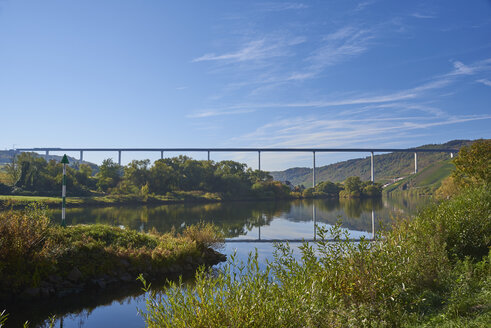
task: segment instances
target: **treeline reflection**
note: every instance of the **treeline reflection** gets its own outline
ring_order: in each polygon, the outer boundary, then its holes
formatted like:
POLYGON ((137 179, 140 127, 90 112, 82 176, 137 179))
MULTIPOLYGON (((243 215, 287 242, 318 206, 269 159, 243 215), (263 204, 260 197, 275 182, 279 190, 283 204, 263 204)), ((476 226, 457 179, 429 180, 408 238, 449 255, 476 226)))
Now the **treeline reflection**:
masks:
MULTIPOLYGON (((67 220, 69 224, 94 224, 99 223, 125 227, 136 230, 147 231, 154 228, 161 233, 173 230, 180 231, 186 226, 195 224, 201 221, 212 222, 220 227, 225 234, 227 238, 237 237, 257 227, 268 225, 275 219, 281 219, 293 222, 305 222, 314 220, 319 223, 334 224, 340 219, 346 229, 362 231, 371 231, 371 212, 375 210, 376 224, 377 228, 382 221, 386 225, 394 216, 408 216, 414 214, 416 206, 406 206, 415 202, 407 202, 403 199, 322 199, 310 200, 276 201, 234 202, 199 204, 178 204, 158 206, 87 208, 67 209, 67 220)), ((50 215, 54 221, 58 221, 61 216, 60 210, 51 210, 50 215)))

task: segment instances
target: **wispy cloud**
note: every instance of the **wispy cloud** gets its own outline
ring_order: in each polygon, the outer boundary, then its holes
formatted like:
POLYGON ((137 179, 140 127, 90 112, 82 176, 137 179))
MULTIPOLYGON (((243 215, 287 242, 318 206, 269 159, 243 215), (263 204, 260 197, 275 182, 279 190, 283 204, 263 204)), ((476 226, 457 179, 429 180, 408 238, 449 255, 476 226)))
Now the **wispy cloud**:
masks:
POLYGON ((448 74, 448 76, 461 75, 474 75, 474 74, 486 71, 491 70, 491 58, 490 58, 470 64, 467 64, 467 65, 460 61, 455 61, 453 62, 454 70, 448 74))
POLYGON ((416 13, 411 14, 412 17, 422 19, 431 19, 436 18, 436 16, 427 14, 424 14, 416 12, 416 13))
POLYGON ((476 81, 480 83, 481 83, 487 86, 491 87, 491 81, 487 79, 480 79, 476 81))
POLYGON ((315 116, 307 117, 301 116, 290 119, 286 119, 266 124, 258 128, 254 132, 238 137, 235 141, 240 140, 249 144, 254 144, 266 147, 313 147, 348 147, 352 145, 369 144, 387 142, 391 142, 398 139, 400 135, 409 131, 425 129, 433 127, 457 124, 473 121, 491 119, 491 115, 452 116, 444 118, 435 118, 424 116, 396 116, 386 117, 351 119, 332 119, 327 117, 321 118, 315 116))
MULTIPOLYGON (((453 63, 454 69, 448 73, 438 76, 427 82, 412 88, 392 92, 377 94, 367 94, 363 96, 342 98, 325 100, 315 100, 296 102, 283 102, 249 103, 237 104, 213 111, 213 115, 209 115, 207 110, 188 116, 196 118, 202 117, 246 113, 261 109, 314 108, 325 108, 345 106, 392 104, 393 107, 402 106, 395 103, 404 102, 419 99, 433 91, 440 90, 454 83, 459 77, 464 76, 474 75, 480 72, 486 71, 491 69, 491 58, 467 65, 459 61, 453 63)), ((418 104, 413 104, 413 109, 419 108, 440 115, 443 113, 441 110, 418 104)), ((483 79, 477 81, 485 84, 487 80, 483 79)), ((302 75, 298 74, 295 78, 302 78, 302 75)), ((405 104, 406 108, 409 105, 405 104)))
POLYGON ((308 59, 311 64, 311 70, 317 72, 328 66, 331 66, 355 56, 362 54, 368 50, 369 42, 375 37, 372 31, 368 29, 358 28, 351 26, 346 26, 330 34, 323 38, 322 46, 313 53, 308 59))
POLYGON ((376 2, 374 1, 364 1, 359 3, 358 3, 355 8, 355 11, 361 11, 363 10, 374 3, 376 2))
POLYGON ((228 110, 207 110, 192 114, 187 115, 188 118, 203 118, 217 116, 223 116, 234 115, 250 113, 255 111, 255 109, 232 109, 228 110))
POLYGON ((273 12, 283 11, 290 10, 296 10, 305 9, 309 8, 309 6, 303 3, 287 2, 265 2, 267 3, 262 3, 258 5, 258 6, 260 10, 268 12, 268 11, 273 12))
POLYGON ((192 62, 216 61, 235 62, 240 62, 262 60, 274 57, 285 56, 289 54, 288 47, 295 46, 306 41, 301 37, 294 37, 296 38, 286 39, 282 38, 278 39, 264 38, 247 42, 241 46, 239 50, 222 54, 209 53, 197 58, 193 59, 192 62))

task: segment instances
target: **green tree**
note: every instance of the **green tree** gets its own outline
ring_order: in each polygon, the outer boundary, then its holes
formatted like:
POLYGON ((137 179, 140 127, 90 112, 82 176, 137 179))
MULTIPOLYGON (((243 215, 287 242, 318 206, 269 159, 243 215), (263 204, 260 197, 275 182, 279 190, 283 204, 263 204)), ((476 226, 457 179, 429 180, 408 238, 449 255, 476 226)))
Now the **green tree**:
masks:
POLYGON ((99 190, 106 191, 110 188, 114 188, 121 180, 122 167, 118 164, 114 163, 112 159, 105 159, 99 169, 99 171, 96 175, 97 181, 97 187, 99 190))
POLYGON ((457 183, 464 186, 471 185, 480 185, 485 184, 489 185, 491 182, 491 139, 481 139, 476 141, 470 146, 462 147, 459 152, 457 157, 453 161, 456 167, 453 175, 457 183))
POLYGON ((20 177, 21 171, 20 166, 17 159, 17 157, 15 154, 11 157, 11 161, 5 165, 5 169, 8 177, 9 179, 9 184, 10 186, 14 186, 19 179, 20 177))
POLYGON ((253 183, 255 183, 261 181, 272 181, 273 179, 273 177, 268 173, 270 172, 259 170, 252 170, 250 167, 246 172, 249 177, 249 180, 253 183))
POLYGON ((32 153, 25 152, 18 155, 17 159, 20 170, 20 177, 14 186, 27 190, 33 190, 40 189, 41 185, 40 180, 41 173, 48 163, 42 158, 37 157, 32 153))
POLYGON ((135 186, 140 189, 144 185, 148 184, 150 173, 149 168, 150 162, 149 158, 144 160, 135 160, 131 161, 128 165, 124 167, 124 179, 126 179, 135 186))
POLYGON ((345 191, 351 194, 356 193, 361 193, 362 186, 363 184, 360 178, 356 176, 352 176, 347 178, 344 183, 344 187, 345 191))
POLYGON ((342 189, 342 188, 343 187, 338 184, 328 181, 324 181, 316 185, 315 189, 317 192, 321 192, 326 194, 327 196, 332 197, 338 197, 339 193, 342 189))
POLYGON ((171 162, 166 159, 162 159, 154 162, 154 165, 150 168, 150 172, 149 187, 150 191, 157 194, 164 194, 169 191, 173 189, 176 185, 177 179, 176 172, 171 164, 171 162))

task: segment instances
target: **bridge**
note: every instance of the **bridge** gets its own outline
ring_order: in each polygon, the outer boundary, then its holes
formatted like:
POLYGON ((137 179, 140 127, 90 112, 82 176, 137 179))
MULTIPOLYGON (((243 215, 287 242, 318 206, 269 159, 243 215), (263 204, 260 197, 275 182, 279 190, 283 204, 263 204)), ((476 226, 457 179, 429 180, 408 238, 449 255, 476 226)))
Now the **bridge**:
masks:
POLYGON ((458 152, 458 149, 432 149, 410 148, 405 149, 393 148, 61 148, 46 147, 42 148, 19 148, 9 150, 15 152, 44 152, 46 160, 51 152, 79 152, 80 156, 78 161, 82 162, 84 152, 118 152, 118 164, 121 165, 122 152, 159 152, 162 160, 164 157, 164 152, 203 152, 207 153, 207 159, 210 160, 210 156, 212 152, 253 152, 258 154, 258 169, 261 170, 261 153, 270 152, 291 152, 312 153, 313 159, 313 186, 316 186, 316 153, 342 152, 371 153, 371 181, 374 182, 374 153, 406 152, 410 153, 414 153, 414 173, 418 173, 418 164, 417 153, 438 152, 449 153, 451 157, 458 152))

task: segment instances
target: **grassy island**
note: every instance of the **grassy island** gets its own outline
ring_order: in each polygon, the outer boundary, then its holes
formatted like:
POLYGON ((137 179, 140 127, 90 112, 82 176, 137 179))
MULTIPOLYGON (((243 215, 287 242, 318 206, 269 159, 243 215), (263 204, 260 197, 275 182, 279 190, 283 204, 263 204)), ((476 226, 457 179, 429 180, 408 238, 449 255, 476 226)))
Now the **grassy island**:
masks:
POLYGON ((220 244, 223 240, 217 229, 213 225, 203 224, 188 227, 180 234, 171 233, 161 234, 155 232, 145 233, 103 225, 79 225, 64 227, 51 224, 43 209, 36 205, 28 207, 24 212, 5 212, 0 214, 0 304, 55 296, 60 296, 81 291, 86 288, 103 288, 107 285, 118 282, 133 283, 141 272, 146 277, 162 279, 187 273, 193 274, 200 265, 212 265, 225 260, 225 256, 214 251, 212 247, 220 244))

